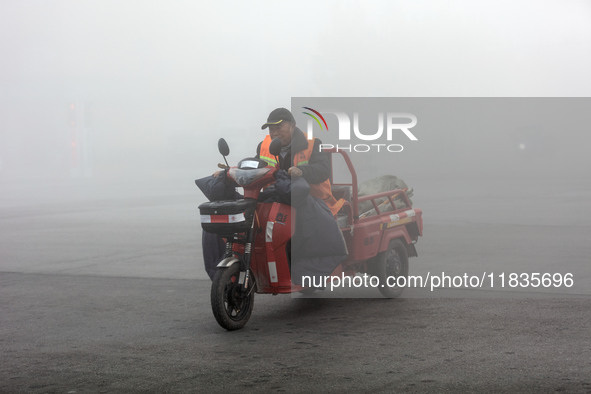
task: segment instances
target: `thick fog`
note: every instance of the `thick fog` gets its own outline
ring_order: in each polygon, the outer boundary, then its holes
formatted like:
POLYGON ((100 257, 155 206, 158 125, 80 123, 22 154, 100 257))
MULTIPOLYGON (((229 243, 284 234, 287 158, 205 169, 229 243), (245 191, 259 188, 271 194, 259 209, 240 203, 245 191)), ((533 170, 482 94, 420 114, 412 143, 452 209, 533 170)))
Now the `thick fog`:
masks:
MULTIPOLYGON (((290 107, 290 97, 324 97, 519 96, 588 96, 591 91, 591 5, 585 1, 497 1, 465 2, 408 1, 238 2, 51 1, 3 2, 0 6, 0 46, 2 53, 0 80, 0 183, 71 181, 129 183, 140 179, 157 182, 189 180, 213 171, 220 160, 215 143, 223 135, 231 146, 231 161, 251 154, 265 133, 259 129, 271 109, 280 106, 290 107)), ((574 135, 577 155, 589 144, 588 135, 574 135)), ((429 158, 443 166, 446 159, 433 150, 429 158)), ((418 163, 413 174, 422 172, 418 163)), ((470 138, 478 140, 478 129, 470 138)))

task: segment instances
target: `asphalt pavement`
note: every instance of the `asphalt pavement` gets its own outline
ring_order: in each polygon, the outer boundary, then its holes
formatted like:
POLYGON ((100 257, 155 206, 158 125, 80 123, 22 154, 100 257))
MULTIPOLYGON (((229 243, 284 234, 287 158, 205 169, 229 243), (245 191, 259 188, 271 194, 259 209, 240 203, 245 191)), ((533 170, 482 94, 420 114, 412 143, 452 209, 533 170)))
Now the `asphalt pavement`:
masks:
MULTIPOLYGON (((473 192, 482 202, 481 207, 453 199, 453 192, 440 193, 441 199, 416 198, 414 203, 425 211, 425 235, 417 246, 419 257, 411 260, 411 273, 442 272, 453 274, 531 270, 574 272, 576 286, 545 292, 540 289, 474 289, 429 291, 409 288, 405 298, 392 300, 377 298, 334 298, 325 293, 316 298, 256 295, 253 315, 244 329, 228 333, 217 325, 209 307, 210 284, 202 267, 197 207, 200 197, 190 186, 181 190, 140 188, 122 193, 120 188, 96 190, 92 185, 80 184, 65 190, 50 188, 38 193, 28 185, 7 185, 0 200, 0 348, 0 392, 67 393, 100 392, 386 392, 591 392, 591 295, 589 291, 589 220, 566 211, 537 216, 537 205, 544 206, 557 195, 531 200, 535 188, 526 189, 509 201, 473 192), (531 214, 520 208, 504 219, 498 217, 510 203, 534 208, 531 214)), ((587 188, 562 197, 580 213, 590 212, 587 188)))

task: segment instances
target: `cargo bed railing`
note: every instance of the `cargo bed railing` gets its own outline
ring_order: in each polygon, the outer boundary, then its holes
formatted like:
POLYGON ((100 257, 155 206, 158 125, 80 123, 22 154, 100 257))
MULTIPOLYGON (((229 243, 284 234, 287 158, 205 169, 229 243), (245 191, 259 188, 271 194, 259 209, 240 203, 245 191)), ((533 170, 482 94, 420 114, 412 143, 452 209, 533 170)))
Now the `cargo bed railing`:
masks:
POLYGON ((396 189, 359 197, 358 184, 357 175, 349 155, 345 152, 332 148, 323 150, 323 152, 331 153, 331 182, 333 186, 346 186, 351 187, 351 204, 353 219, 353 224, 357 224, 360 220, 373 215, 365 215, 368 211, 359 213, 359 204, 366 201, 371 201, 377 215, 384 213, 412 207, 410 200, 406 192, 409 189, 396 189), (332 169, 332 154, 339 153, 343 158, 347 166, 351 176, 351 183, 332 183, 333 176, 332 169), (406 207, 397 209, 394 200, 401 195, 406 207), (376 200, 384 197, 388 198, 382 202, 377 203, 376 200), (386 205, 390 205, 391 209, 385 209, 386 205))
MULTIPOLYGON (((375 194, 358 197, 358 204, 370 200, 375 210, 375 215, 381 215, 383 213, 396 211, 402 209, 406 209, 411 207, 411 203, 406 192, 409 189, 405 188, 406 189, 396 189, 375 194), (394 200, 401 195, 405 206, 397 209, 394 200), (386 197, 387 199, 379 203, 375 200, 386 197), (392 209, 385 209, 389 204, 392 209), (381 212, 383 208, 385 212, 381 212)), ((361 213, 359 219, 363 219, 374 215, 368 215, 373 210, 369 210, 361 213)))

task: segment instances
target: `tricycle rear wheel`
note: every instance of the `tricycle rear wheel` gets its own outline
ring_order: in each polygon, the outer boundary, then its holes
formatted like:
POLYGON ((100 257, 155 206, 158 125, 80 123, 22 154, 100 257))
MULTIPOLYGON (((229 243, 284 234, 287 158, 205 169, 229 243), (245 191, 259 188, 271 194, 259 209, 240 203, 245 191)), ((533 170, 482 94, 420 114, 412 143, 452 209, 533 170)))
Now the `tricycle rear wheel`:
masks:
POLYGON ((382 295, 387 298, 395 298, 400 296, 406 286, 408 275, 408 253, 405 245, 400 239, 390 241, 387 250, 377 255, 374 268, 374 271, 380 282, 379 290, 382 295), (394 284, 403 282, 404 286, 388 286, 394 284), (398 280, 399 277, 406 277, 401 281, 398 280), (396 278, 396 281, 392 279, 387 278, 396 278))
MULTIPOLYGON (((224 328, 230 331, 240 329, 246 325, 251 315, 254 305, 254 297, 255 293, 254 289, 255 283, 251 283, 247 292, 243 292, 242 285, 238 283, 240 274, 239 264, 236 263, 228 267, 217 268, 212 284, 211 291, 211 301, 212 311, 217 322, 224 328)), ((251 280, 254 275, 250 275, 251 280)))

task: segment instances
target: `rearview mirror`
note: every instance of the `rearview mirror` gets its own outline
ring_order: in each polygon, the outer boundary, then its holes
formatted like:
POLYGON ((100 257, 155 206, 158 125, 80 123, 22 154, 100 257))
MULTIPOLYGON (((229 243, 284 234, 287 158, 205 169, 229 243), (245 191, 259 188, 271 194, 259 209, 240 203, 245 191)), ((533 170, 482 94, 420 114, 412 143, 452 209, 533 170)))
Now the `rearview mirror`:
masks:
POLYGON ((280 154, 282 146, 281 144, 281 140, 278 138, 274 138, 276 139, 273 139, 269 147, 269 151, 273 156, 277 156, 280 154))
POLYGON ((221 155, 222 154, 224 156, 228 156, 230 152, 229 146, 228 145, 224 138, 220 138, 218 141, 218 149, 221 155))

